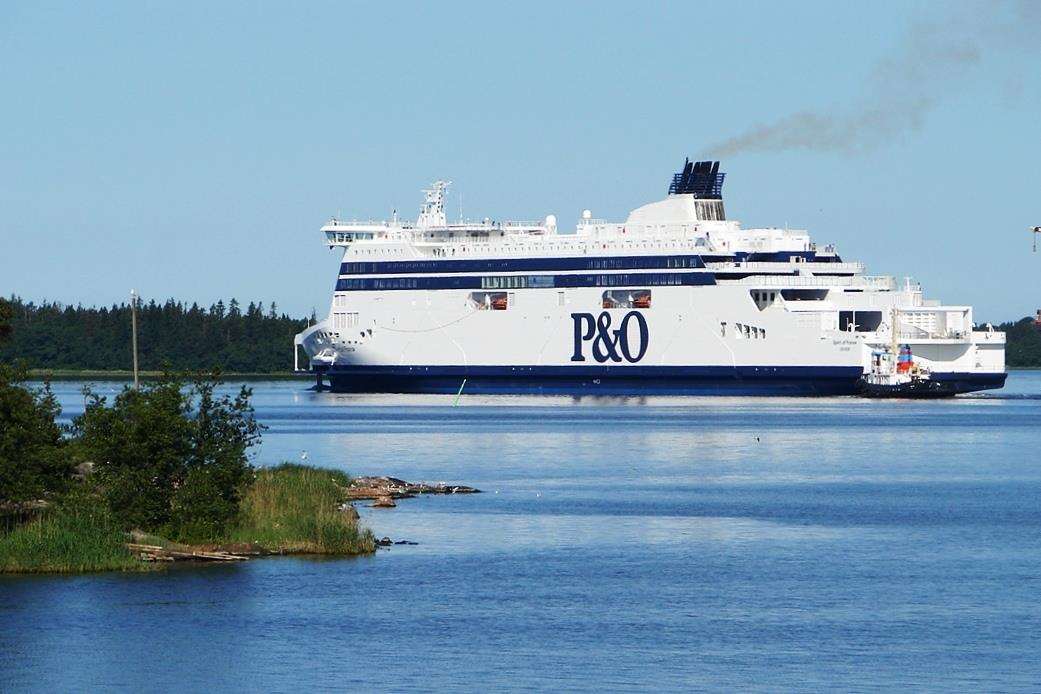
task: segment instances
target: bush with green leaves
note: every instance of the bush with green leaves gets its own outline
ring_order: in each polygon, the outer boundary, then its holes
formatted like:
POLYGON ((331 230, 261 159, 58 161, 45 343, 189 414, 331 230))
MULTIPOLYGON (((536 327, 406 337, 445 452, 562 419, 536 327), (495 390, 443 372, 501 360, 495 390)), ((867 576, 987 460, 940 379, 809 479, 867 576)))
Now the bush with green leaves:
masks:
POLYGON ((23 385, 23 375, 13 368, 0 364, 0 504, 49 498, 67 488, 74 464, 69 457, 61 426, 56 421, 61 410, 48 385, 38 388, 30 388, 23 385))
POLYGON ((216 394, 220 383, 216 376, 187 381, 169 376, 136 390, 127 386, 109 405, 107 399, 88 390, 85 413, 74 421, 74 431, 81 454, 94 463, 94 477, 111 512, 124 529, 136 528, 182 541, 197 542, 220 539, 237 518, 242 489, 252 473, 247 450, 260 439, 262 426, 254 419, 250 388, 242 387, 236 396, 216 394))

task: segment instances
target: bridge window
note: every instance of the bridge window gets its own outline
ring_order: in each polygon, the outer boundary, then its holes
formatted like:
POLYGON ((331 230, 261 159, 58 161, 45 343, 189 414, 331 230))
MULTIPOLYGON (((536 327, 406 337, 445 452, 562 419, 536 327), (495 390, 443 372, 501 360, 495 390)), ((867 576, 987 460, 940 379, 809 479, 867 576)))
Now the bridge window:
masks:
POLYGON ((648 289, 628 289, 624 290, 611 290, 603 292, 602 301, 602 307, 606 309, 619 308, 634 309, 649 309, 651 306, 652 292, 648 289))

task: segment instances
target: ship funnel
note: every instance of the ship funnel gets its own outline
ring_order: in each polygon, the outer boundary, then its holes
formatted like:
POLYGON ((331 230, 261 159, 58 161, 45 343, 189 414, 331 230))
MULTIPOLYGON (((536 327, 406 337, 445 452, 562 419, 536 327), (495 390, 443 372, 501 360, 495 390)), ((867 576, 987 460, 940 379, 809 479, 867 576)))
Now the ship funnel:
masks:
POLYGON ((688 158, 680 172, 673 175, 668 194, 692 194, 696 199, 722 200, 722 189, 725 173, 719 173, 719 161, 707 161, 691 162, 688 158))

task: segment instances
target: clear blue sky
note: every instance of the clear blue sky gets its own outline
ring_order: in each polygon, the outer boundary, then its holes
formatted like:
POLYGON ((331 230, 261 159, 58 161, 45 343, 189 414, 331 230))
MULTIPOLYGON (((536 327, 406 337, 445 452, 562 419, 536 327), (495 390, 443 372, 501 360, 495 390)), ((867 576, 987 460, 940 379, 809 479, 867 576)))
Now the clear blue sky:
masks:
POLYGON ((809 112, 811 126, 854 144, 805 144, 806 132, 725 156, 727 213, 747 225, 806 226, 818 241, 836 243, 845 258, 864 260, 873 274, 915 275, 934 298, 977 306, 977 319, 997 321, 1027 315, 1041 305, 1041 254, 1031 254, 1027 226, 1041 223, 1041 12, 1012 17, 1016 7, 957 3, 686 3, 299 3, 2 3, 0 12, 0 294, 87 304, 122 302, 132 286, 149 298, 175 297, 208 305, 220 298, 272 301, 295 315, 327 307, 337 262, 316 231, 331 214, 386 217, 393 208, 414 217, 422 187, 437 176, 452 179, 470 217, 535 218, 554 212, 567 229, 586 206, 597 216, 622 219, 629 209, 663 195, 669 177, 687 155, 696 156, 731 138, 809 112), (983 27, 967 40, 958 27, 983 27))

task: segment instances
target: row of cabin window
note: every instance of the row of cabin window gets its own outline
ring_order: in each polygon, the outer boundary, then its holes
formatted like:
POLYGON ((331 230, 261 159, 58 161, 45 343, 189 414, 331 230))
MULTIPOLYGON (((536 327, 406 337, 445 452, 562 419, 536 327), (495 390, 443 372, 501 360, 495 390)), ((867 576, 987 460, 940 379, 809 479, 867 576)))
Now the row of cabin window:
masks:
POLYGON ((359 314, 356 312, 349 312, 347 313, 338 313, 334 314, 334 328, 338 330, 342 330, 347 328, 359 326, 359 314))
POLYGON ((685 279, 697 279, 702 276, 691 273, 655 273, 649 274, 573 275, 489 276, 479 278, 460 276, 412 278, 342 278, 337 281, 336 291, 357 290, 447 289, 461 289, 473 287, 477 283, 484 289, 517 288, 539 288, 595 286, 631 286, 635 284, 658 286, 679 286, 685 284, 685 279))
MULTIPOLYGON (((739 323, 735 323, 732 328, 733 336, 738 339, 765 339, 767 335, 766 329, 739 323)), ((725 321, 720 323, 721 333, 721 337, 728 337, 728 325, 725 321)))
MULTIPOLYGON (((510 260, 478 260, 476 261, 455 261, 463 265, 451 266, 442 261, 410 261, 385 263, 367 262, 345 262, 341 264, 340 274, 359 274, 424 272, 451 271, 477 271, 523 269, 515 267, 518 261, 510 260)), ((554 269, 594 270, 601 269, 687 269, 704 267, 699 256, 660 256, 630 257, 582 259, 584 267, 563 267, 554 269)), ((537 262, 541 260, 552 261, 560 259, 543 259, 533 258, 528 260, 537 262)))
POLYGON ((487 289, 514 288, 551 288, 555 286, 554 277, 547 275, 537 276, 487 276, 481 278, 481 287, 487 289))
POLYGON ((361 240, 371 240, 375 237, 373 233, 360 232, 342 233, 338 232, 335 234, 336 242, 340 243, 361 240))

